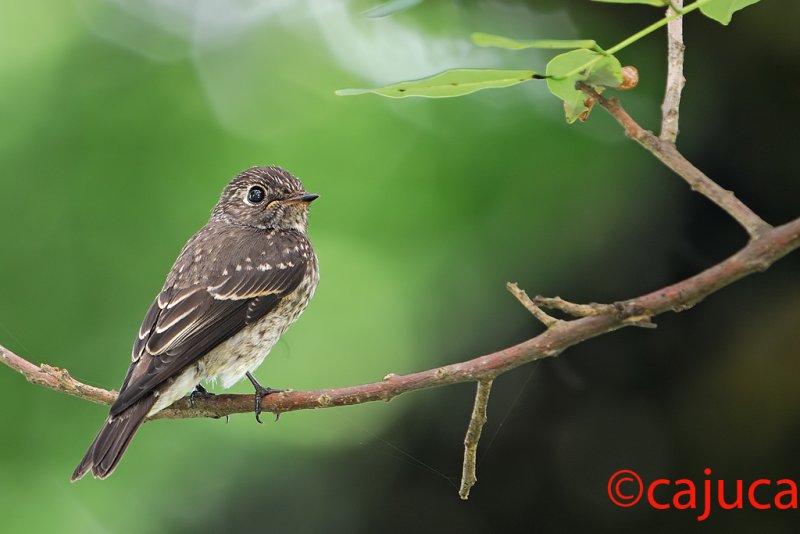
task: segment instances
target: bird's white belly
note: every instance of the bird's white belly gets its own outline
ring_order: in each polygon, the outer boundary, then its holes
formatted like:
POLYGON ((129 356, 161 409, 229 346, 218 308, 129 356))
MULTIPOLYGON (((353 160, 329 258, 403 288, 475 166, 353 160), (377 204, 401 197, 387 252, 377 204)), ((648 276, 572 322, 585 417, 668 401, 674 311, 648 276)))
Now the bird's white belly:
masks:
POLYGON ((270 314, 256 324, 246 327, 214 349, 198 362, 199 372, 203 379, 212 381, 219 380, 223 388, 227 389, 242 379, 246 373, 255 370, 264 360, 284 331, 289 325, 279 317, 275 317, 270 314))
POLYGON ((265 359, 285 328, 275 328, 280 325, 269 324, 276 322, 266 319, 245 328, 218 346, 198 361, 190 365, 167 386, 159 389, 158 399, 148 414, 152 415, 165 408, 191 391, 202 381, 220 381, 223 388, 227 389, 242 379, 246 373, 255 370, 265 359))

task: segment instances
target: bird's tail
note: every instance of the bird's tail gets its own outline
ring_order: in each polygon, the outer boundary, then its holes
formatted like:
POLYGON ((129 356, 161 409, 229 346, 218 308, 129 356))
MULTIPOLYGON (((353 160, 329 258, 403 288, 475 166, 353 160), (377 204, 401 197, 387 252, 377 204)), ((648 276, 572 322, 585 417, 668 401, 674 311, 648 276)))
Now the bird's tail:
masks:
POLYGON ((73 482, 81 478, 91 469, 94 477, 104 479, 112 473, 121 459, 131 440, 156 401, 156 397, 152 394, 143 398, 115 416, 109 416, 71 477, 73 482))

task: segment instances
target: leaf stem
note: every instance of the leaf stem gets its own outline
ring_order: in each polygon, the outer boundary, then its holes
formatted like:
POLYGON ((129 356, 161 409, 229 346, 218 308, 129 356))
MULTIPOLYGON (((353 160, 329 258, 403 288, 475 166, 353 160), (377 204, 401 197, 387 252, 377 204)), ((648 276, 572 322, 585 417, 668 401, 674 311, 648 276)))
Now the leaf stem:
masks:
MULTIPOLYGON (((697 9, 712 0, 698 0, 668 17, 663 18, 627 38, 603 52, 604 56, 612 55, 671 22, 676 19, 697 9)), ((580 73, 593 65, 600 60, 603 56, 598 56, 578 67, 560 77, 552 77, 555 79, 567 79, 580 73)))
POLYGON ((666 25, 670 22, 697 9, 712 0, 699 0, 687 6, 681 11, 676 12, 669 16, 661 19, 633 35, 629 37, 607 50, 607 53, 613 54, 635 42, 656 30, 666 25))

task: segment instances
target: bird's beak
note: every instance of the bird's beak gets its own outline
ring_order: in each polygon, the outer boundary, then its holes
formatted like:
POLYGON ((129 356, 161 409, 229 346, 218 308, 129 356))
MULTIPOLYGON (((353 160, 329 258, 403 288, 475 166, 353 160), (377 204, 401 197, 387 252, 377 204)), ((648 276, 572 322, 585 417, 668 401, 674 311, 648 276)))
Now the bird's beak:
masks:
POLYGON ((318 198, 319 196, 318 194, 308 193, 303 193, 286 199, 286 202, 298 202, 309 203, 318 198))

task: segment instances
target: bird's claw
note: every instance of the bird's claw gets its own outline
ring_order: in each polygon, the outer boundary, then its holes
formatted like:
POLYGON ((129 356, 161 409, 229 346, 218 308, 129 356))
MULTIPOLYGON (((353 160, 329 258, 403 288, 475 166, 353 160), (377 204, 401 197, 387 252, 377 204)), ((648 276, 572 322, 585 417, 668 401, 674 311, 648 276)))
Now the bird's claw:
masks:
MULTIPOLYGON (((280 389, 276 389, 268 387, 261 387, 260 385, 256 387, 255 396, 255 409, 254 409, 256 420, 260 423, 262 423, 260 416, 262 412, 261 407, 261 403, 264 397, 271 394, 284 392, 287 390, 280 389)), ((280 415, 276 414, 276 422, 279 416, 280 415)))
MULTIPOLYGON (((262 386, 249 372, 246 375, 251 382, 255 389, 255 402, 254 411, 256 419, 258 423, 263 423, 260 418, 260 414, 262 413, 261 407, 261 403, 264 397, 271 394, 285 392, 286 390, 267 387, 262 386)), ((276 414, 276 422, 277 420, 280 414, 276 414)))
POLYGON ((194 402, 198 399, 210 398, 216 396, 215 394, 208 391, 200 384, 197 384, 194 390, 189 394, 188 398, 190 406, 194 406, 194 402))

